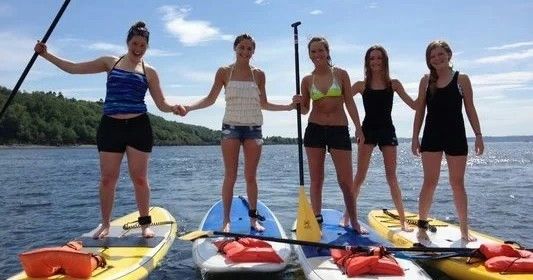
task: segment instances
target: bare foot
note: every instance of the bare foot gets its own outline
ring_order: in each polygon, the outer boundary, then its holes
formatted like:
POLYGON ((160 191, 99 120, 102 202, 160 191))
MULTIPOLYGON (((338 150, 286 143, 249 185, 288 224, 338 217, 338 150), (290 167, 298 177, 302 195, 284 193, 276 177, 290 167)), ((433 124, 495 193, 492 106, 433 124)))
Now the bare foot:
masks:
POLYGON ((417 239, 420 241, 429 241, 430 239, 425 229, 420 229, 419 227, 417 234, 417 239))
POLYGON ((145 238, 153 238, 155 235, 154 231, 147 225, 148 226, 142 226, 142 236, 145 238))
POLYGON ((99 224, 95 232, 92 237, 94 239, 101 239, 105 237, 109 234, 109 230, 110 226, 108 225, 99 224))
POLYGON ((225 232, 230 232, 231 228, 230 221, 224 221, 223 224, 222 231, 225 232))
POLYGON ((477 241, 477 238, 473 236, 468 233, 466 235, 462 234, 462 239, 467 242, 470 242, 477 241))
POLYGON ((339 226, 344 227, 344 228, 349 227, 350 223, 350 219, 348 214, 346 213, 348 212, 344 212, 343 216, 340 221, 339 224, 339 226))
POLYGON ((251 228, 259 232, 263 232, 265 229, 256 218, 251 218, 250 220, 251 228))
POLYGON ((408 223, 407 223, 404 221, 400 221, 400 223, 402 226, 401 225, 401 230, 407 232, 411 232, 415 230, 411 227, 409 227, 408 223))
POLYGON ((368 230, 363 227, 361 227, 361 226, 358 222, 354 224, 356 225, 354 227, 352 224, 352 228, 359 234, 367 234, 369 233, 368 230))

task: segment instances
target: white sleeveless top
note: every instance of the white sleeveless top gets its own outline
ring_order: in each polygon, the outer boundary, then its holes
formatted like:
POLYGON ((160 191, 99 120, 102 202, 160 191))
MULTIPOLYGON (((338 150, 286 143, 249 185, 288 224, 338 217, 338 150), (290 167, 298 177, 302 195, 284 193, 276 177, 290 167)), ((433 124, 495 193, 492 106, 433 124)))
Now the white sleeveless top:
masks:
POLYGON ((252 81, 241 81, 231 80, 234 67, 232 64, 229 80, 225 88, 225 100, 226 104, 225 109, 225 114, 223 120, 224 124, 239 126, 257 126, 263 124, 263 119, 260 102, 260 92, 252 71, 252 81))

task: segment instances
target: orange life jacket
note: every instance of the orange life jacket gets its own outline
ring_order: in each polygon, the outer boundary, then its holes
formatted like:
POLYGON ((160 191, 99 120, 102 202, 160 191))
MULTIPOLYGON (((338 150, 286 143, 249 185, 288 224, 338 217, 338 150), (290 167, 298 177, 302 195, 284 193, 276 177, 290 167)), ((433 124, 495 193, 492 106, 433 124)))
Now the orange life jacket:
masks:
POLYGON ((533 253, 526 250, 519 250, 508 244, 482 244, 478 250, 488 259, 484 263, 487 270, 497 272, 533 272, 533 253))
POLYGON ((283 261, 279 255, 274 250, 270 244, 265 241, 252 238, 241 238, 234 240, 223 240, 214 242, 215 246, 217 246, 219 252, 225 255, 230 261, 237 263, 253 262, 274 263, 282 263, 283 261))
POLYGON ((366 252, 354 252, 338 249, 331 249, 330 252, 334 261, 348 277, 352 277, 365 274, 376 275, 385 275, 404 276, 404 269, 397 263, 393 256, 384 252, 383 248, 377 248, 370 251, 370 253, 366 252))
POLYGON ((19 254, 19 258, 23 268, 27 276, 39 278, 52 276, 56 274, 64 274, 76 278, 87 278, 91 277, 92 271, 98 267, 105 267, 106 263, 104 257, 79 250, 83 247, 81 241, 72 241, 61 247, 53 247, 37 249, 19 254))

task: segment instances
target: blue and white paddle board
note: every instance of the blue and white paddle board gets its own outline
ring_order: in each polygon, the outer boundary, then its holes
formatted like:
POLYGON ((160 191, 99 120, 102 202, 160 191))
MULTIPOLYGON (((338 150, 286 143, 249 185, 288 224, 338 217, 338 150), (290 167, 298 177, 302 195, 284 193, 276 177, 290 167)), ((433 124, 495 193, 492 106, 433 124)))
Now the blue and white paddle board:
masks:
MULTIPOLYGON (((348 278, 334 262, 328 249, 306 246, 299 246, 295 245, 294 248, 305 275, 307 279, 314 280, 328 280, 361 279, 403 280, 432 279, 428 274, 413 261, 403 258, 399 258, 399 255, 395 255, 397 261, 404 270, 405 276, 365 275, 354 278, 348 278)), ((323 209, 322 213, 324 221, 322 227, 322 235, 320 243, 324 243, 337 245, 368 246, 382 245, 389 246, 390 244, 375 233, 364 223, 359 223, 371 233, 363 235, 358 234, 352 229, 339 226, 339 223, 343 214, 339 211, 331 209, 323 209)), ((297 239, 295 231, 291 238, 297 239)), ((293 227, 296 228, 296 222, 293 227)))
MULTIPOLYGON (((288 244, 273 242, 268 242, 273 248, 283 261, 282 263, 235 263, 225 258, 225 256, 219 253, 213 242, 223 238, 204 238, 194 241, 192 251, 193 258, 196 264, 202 272, 211 273, 242 272, 275 272, 283 270, 287 265, 291 251, 291 246, 288 244)), ((266 231, 258 232, 251 229, 248 214, 248 204, 245 198, 235 196, 232 201, 231 214, 231 232, 244 234, 273 237, 278 238, 287 238, 287 237, 281 225, 270 209, 260 201, 257 202, 258 213, 266 219, 261 222, 266 231)), ((219 199, 207 212, 200 224, 199 230, 204 231, 221 231, 223 219, 223 203, 219 199)))

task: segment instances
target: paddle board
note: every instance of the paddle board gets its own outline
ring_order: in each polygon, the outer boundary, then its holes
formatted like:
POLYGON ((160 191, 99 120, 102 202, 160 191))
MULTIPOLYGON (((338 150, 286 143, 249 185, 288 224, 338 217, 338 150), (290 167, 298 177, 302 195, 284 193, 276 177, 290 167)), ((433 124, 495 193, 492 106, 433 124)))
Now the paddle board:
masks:
MULTIPOLYGON (((369 223, 378 234, 392 242, 394 246, 401 247, 410 247, 415 243, 420 243, 427 247, 445 247, 478 248, 483 243, 502 243, 503 240, 470 230, 470 234, 476 237, 478 241, 472 242, 466 242, 462 240, 459 227, 436 219, 429 219, 430 224, 436 227, 436 232, 427 231, 430 240, 418 240, 417 236, 418 228, 411 232, 401 231, 399 221, 388 215, 382 210, 372 210, 368 216, 369 223)), ((439 260, 424 260, 427 264, 440 270, 451 277, 458 279, 533 279, 533 274, 510 274, 486 271, 483 262, 476 262, 472 264, 466 264, 466 258, 455 257, 457 258, 447 258, 439 260)), ((407 219, 415 220, 419 219, 417 214, 406 212, 405 214, 407 219)), ((393 210, 389 210, 393 215, 397 215, 397 211, 393 210)))
MULTIPOLYGON (((273 248, 283 261, 282 263, 235 263, 229 260, 223 255, 219 253, 213 242, 223 238, 206 238, 198 239, 193 242, 192 255, 196 264, 202 272, 211 273, 250 272, 275 272, 283 270, 286 266, 291 252, 291 247, 287 244, 272 242, 268 242, 273 248)), ((257 202, 257 211, 266 219, 261 223, 265 228, 265 232, 258 232, 250 228, 248 213, 248 204, 245 198, 235 196, 232 201, 231 212, 231 232, 238 233, 279 238, 287 238, 285 232, 277 219, 268 207, 260 201, 257 202)), ((204 231, 220 231, 222 228, 223 214, 223 208, 222 201, 218 201, 209 209, 200 223, 199 230, 204 231)))
MULTIPOLYGON (((328 249, 320 249, 316 247, 306 246, 294 246, 295 251, 307 279, 314 280, 368 279, 381 279, 394 280, 407 279, 411 280, 422 279, 431 279, 422 268, 412 261, 405 258, 399 258, 400 254, 395 255, 397 261, 404 270, 405 276, 395 276, 365 275, 354 278, 348 278, 334 262, 328 249)), ((369 229, 370 233, 365 235, 356 234, 354 230, 338 226, 343 214, 339 211, 331 209, 323 209, 322 213, 324 221, 322 225, 322 236, 319 242, 327 244, 361 246, 389 245, 389 243, 370 230, 364 223, 359 223, 364 227, 369 229)), ((297 239, 294 231, 291 238, 297 239)), ((294 228, 297 226, 295 222, 294 228)))
MULTIPOLYGON (((140 228, 136 228, 128 230, 123 230, 123 225, 132 222, 136 222, 139 215, 137 211, 112 221, 111 224, 110 233, 106 238, 99 240, 92 239, 92 235, 94 230, 79 237, 73 240, 81 240, 83 244, 82 250, 101 254, 105 259, 108 265, 104 268, 98 268, 94 270, 91 279, 143 279, 147 277, 150 272, 158 266, 168 251, 174 240, 176 235, 177 227, 175 219, 166 209, 158 207, 152 207, 149 212, 152 218, 152 223, 165 223, 162 225, 157 225, 151 227, 156 234, 154 238, 143 238, 141 232, 140 228)), ((24 272, 22 272, 7 279, 29 279, 24 272)), ((63 275, 55 275, 50 279, 73 279, 63 275)), ((64 244, 57 244, 60 246, 64 244)))

